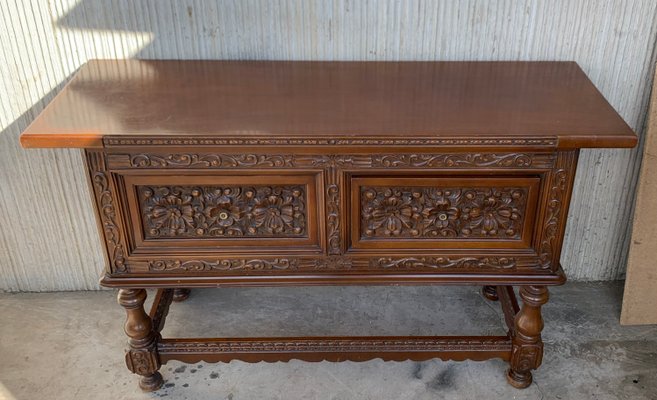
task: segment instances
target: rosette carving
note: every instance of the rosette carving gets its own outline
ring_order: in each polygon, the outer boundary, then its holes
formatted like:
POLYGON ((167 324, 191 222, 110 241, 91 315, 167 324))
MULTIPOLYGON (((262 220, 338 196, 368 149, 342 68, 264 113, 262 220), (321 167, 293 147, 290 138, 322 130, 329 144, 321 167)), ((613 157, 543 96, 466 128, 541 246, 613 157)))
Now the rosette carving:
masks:
POLYGON ((362 233, 364 237, 400 237, 423 238, 439 237, 460 238, 493 238, 520 239, 527 204, 528 188, 519 187, 445 188, 429 187, 363 187, 361 189, 361 219, 362 233))
POLYGON ((287 186, 168 186, 139 186, 138 191, 144 230, 146 238, 188 237, 238 237, 242 236, 259 237, 298 237, 306 235, 306 200, 305 187, 301 185, 287 186))

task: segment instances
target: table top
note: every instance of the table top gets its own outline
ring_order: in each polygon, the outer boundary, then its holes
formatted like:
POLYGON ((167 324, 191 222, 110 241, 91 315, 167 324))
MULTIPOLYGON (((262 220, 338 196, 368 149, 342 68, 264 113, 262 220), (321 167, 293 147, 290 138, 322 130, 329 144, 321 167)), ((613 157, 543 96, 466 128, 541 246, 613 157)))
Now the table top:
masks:
POLYGON ((574 62, 357 62, 94 60, 82 66, 72 79, 20 137, 23 147, 64 147, 101 148, 105 137, 120 137, 303 138, 457 138, 554 138, 558 148, 603 147, 633 147, 638 138, 574 62))

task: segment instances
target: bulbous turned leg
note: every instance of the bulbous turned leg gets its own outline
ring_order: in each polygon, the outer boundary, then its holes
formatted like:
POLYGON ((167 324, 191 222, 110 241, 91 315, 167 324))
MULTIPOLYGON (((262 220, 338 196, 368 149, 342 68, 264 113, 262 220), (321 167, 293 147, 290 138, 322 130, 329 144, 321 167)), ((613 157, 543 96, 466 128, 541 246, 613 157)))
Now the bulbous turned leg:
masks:
POLYGON ((185 300, 190 296, 191 290, 186 288, 176 288, 175 290, 174 288, 173 301, 176 302, 181 302, 185 300))
POLYGON ((483 286, 482 289, 482 295, 487 299, 491 301, 498 301, 499 299, 496 288, 495 286, 483 286))
POLYGON ((522 286, 519 291, 523 304, 514 321, 515 331, 512 340, 512 352, 509 369, 507 373, 507 381, 516 388, 525 388, 532 384, 532 377, 531 370, 538 368, 542 362, 543 344, 541 337, 541 332, 544 326, 540 307, 548 301, 548 292, 546 286, 522 286))
POLYGON ((126 309, 127 317, 124 329, 129 338, 128 342, 129 348, 126 353, 126 363, 129 370, 136 374, 141 375, 139 386, 143 391, 154 391, 160 388, 164 382, 162 376, 158 371, 161 365, 157 349, 158 334, 154 331, 152 321, 143 306, 147 295, 145 289, 120 289, 118 296, 118 303, 126 309))

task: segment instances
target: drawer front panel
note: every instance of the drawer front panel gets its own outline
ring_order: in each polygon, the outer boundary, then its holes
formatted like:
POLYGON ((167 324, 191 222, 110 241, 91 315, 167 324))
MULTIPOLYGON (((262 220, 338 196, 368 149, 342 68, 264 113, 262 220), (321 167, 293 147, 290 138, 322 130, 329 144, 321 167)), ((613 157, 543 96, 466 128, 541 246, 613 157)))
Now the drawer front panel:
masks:
POLYGON ((211 186, 139 185, 137 189, 144 234, 147 239, 180 238, 279 237, 307 237, 306 220, 307 199, 305 185, 215 185, 211 186))
POLYGON ((272 175, 186 175, 168 177, 144 175, 124 175, 123 179, 130 215, 135 253, 154 249, 159 252, 194 251, 229 252, 237 249, 241 251, 261 251, 279 247, 284 248, 289 252, 295 249, 320 251, 321 235, 319 224, 318 192, 321 183, 318 175, 314 173, 305 175, 276 176, 272 175))
POLYGON ((351 180, 351 204, 351 244, 353 249, 376 248, 479 248, 528 248, 531 244, 531 227, 536 211, 540 178, 536 177, 493 178, 479 177, 445 178, 400 178, 356 177, 351 180))

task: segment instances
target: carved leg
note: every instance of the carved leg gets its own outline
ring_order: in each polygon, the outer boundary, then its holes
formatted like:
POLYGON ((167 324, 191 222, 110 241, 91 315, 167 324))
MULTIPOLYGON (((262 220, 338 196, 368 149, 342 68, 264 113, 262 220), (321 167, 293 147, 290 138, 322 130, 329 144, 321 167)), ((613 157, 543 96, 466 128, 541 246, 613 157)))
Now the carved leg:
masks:
POLYGON ((176 288, 175 290, 174 288, 173 301, 176 302, 181 302, 185 300, 190 296, 191 290, 186 288, 176 288))
POLYGON ((158 371, 161 365, 157 351, 157 341, 158 335, 153 329, 152 320, 146 313, 143 306, 147 295, 145 289, 120 289, 118 296, 118 303, 126 309, 127 319, 124 328, 125 332, 129 337, 128 343, 129 348, 126 354, 126 362, 128 369, 134 373, 142 376, 139 385, 142 390, 147 391, 154 391, 160 388, 164 382, 162 376, 158 371))
POLYGON ((517 388, 526 388, 531 384, 532 380, 531 370, 538 368, 541 364, 543 352, 543 343, 541 337, 541 332, 543 328, 543 320, 541 314, 541 306, 548 301, 548 289, 544 286, 520 286, 520 294, 523 304, 520 310, 515 317, 515 330, 513 338, 513 344, 510 364, 510 368, 507 373, 507 379, 510 384, 517 388))
POLYGON ((499 299, 497 292, 497 290, 495 286, 483 286, 482 289, 482 293, 485 298, 491 301, 498 301, 499 299))

